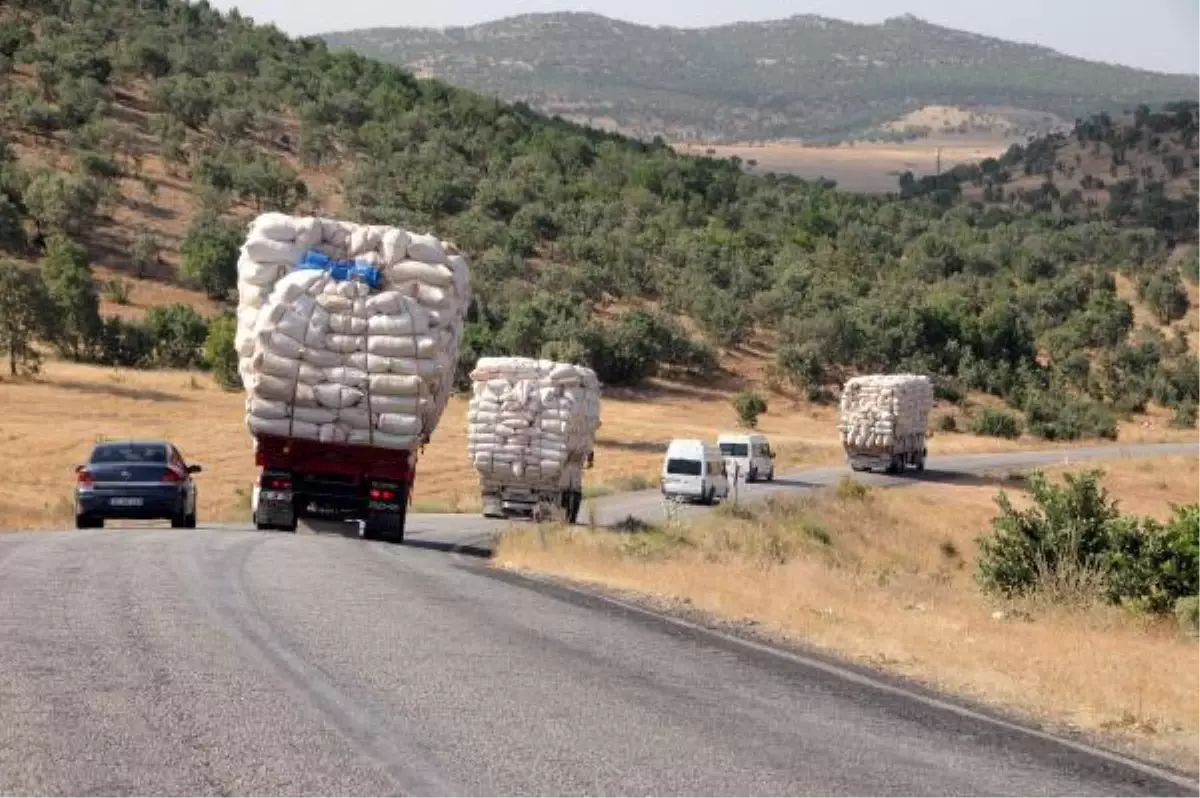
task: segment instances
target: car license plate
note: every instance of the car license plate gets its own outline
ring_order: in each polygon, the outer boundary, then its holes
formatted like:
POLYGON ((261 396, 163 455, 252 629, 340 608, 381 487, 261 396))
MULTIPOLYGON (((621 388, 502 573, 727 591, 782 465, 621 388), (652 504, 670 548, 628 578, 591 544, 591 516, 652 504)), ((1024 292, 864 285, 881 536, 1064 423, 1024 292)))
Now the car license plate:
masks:
POLYGON ((139 497, 115 497, 109 500, 112 506, 127 507, 135 507, 142 506, 143 502, 143 499, 139 497))

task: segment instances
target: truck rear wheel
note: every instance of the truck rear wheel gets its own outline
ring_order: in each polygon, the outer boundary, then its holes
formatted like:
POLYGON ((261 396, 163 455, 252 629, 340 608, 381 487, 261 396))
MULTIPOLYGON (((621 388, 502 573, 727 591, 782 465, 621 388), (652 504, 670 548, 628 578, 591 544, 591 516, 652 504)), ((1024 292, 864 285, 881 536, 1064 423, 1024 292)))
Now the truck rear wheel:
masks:
POLYGON ((582 502, 582 491, 573 491, 568 494, 568 503, 567 522, 571 525, 576 525, 582 502))
POLYGON ((363 538, 399 544, 404 542, 408 499, 408 484, 401 484, 397 493, 396 499, 399 506, 399 512, 373 514, 369 513, 363 528, 363 538))

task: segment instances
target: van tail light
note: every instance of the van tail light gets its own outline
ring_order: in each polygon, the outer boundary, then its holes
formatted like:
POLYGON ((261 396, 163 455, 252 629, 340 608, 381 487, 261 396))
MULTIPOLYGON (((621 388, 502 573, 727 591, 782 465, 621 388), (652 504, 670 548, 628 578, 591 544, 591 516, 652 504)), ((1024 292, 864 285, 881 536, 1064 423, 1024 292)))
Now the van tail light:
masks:
POLYGON ((162 482, 172 484, 178 484, 183 482, 184 480, 183 476, 173 469, 168 468, 164 470, 162 477, 162 482))
POLYGON ((81 470, 77 472, 77 484, 82 485, 91 485, 96 483, 95 476, 86 470, 81 470))

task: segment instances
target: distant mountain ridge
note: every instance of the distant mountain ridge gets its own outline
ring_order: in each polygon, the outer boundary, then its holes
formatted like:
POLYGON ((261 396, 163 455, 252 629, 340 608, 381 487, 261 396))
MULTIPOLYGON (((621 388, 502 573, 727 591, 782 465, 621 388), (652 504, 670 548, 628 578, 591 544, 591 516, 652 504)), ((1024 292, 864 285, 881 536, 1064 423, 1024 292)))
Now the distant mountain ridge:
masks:
POLYGON ((862 133, 926 105, 1034 110, 1067 121, 1094 112, 1128 110, 1140 103, 1156 104, 1198 96, 1200 77, 1168 75, 1070 57, 1041 46, 1021 44, 941 27, 908 15, 873 24, 859 24, 809 15, 699 29, 643 26, 588 13, 522 14, 480 25, 444 29, 378 28, 324 34, 328 44, 406 66, 419 75, 434 77, 589 124, 645 137, 661 134, 672 139, 725 140, 838 137, 862 133))

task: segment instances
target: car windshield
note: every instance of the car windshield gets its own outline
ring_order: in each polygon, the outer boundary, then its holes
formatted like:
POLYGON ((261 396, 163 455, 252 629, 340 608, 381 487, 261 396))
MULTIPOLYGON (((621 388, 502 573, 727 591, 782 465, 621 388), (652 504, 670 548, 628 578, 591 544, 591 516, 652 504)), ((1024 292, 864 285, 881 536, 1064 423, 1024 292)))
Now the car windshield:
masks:
POLYGON ((748 445, 744 443, 720 443, 720 449, 722 454, 727 457, 748 457, 748 445))
POLYGON ((701 461, 682 459, 669 459, 667 466, 667 474, 697 476, 701 475, 701 461))
POLYGON ((90 459, 90 463, 137 463, 141 462, 159 464, 167 462, 167 451, 165 446, 161 444, 106 444, 95 447, 90 459))

